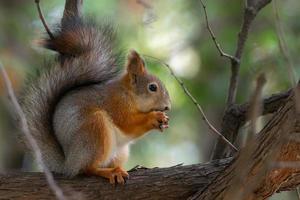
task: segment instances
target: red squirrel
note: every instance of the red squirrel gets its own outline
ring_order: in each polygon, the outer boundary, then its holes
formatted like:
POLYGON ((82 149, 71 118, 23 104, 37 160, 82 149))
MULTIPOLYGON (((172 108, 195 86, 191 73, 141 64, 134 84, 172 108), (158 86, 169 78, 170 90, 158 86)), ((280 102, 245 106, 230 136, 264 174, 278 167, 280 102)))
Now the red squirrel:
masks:
POLYGON ((153 129, 163 130, 167 128, 169 119, 165 112, 171 108, 170 98, 167 90, 158 78, 147 71, 145 63, 139 54, 133 50, 129 52, 124 72, 118 72, 120 55, 114 52, 114 29, 109 25, 99 25, 79 17, 73 17, 54 33, 52 37, 41 41, 45 48, 58 52, 58 58, 27 87, 23 96, 22 106, 27 118, 31 133, 37 141, 42 153, 43 160, 48 168, 52 171, 70 176, 82 173, 104 177, 109 179, 110 183, 123 183, 128 174, 123 167, 129 155, 129 147, 131 142, 153 129))

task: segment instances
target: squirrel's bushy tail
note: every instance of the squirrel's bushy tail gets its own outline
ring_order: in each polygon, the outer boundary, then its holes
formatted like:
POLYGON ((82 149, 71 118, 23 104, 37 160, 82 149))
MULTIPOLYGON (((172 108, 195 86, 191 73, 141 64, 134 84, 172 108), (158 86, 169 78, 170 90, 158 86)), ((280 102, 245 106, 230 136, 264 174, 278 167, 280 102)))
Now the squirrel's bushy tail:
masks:
POLYGON ((64 94, 76 88, 93 84, 101 83, 111 79, 117 75, 118 56, 113 53, 113 38, 114 32, 112 27, 108 25, 102 25, 98 26, 93 23, 85 23, 80 19, 76 19, 67 24, 56 32, 53 39, 47 39, 44 43, 45 47, 59 52, 61 57, 65 57, 64 61, 52 64, 49 68, 33 81, 29 85, 21 98, 21 103, 27 119, 31 133, 37 141, 42 153, 43 160, 50 170, 58 172, 63 172, 65 158, 61 147, 55 136, 52 123, 53 114, 56 106, 64 94))

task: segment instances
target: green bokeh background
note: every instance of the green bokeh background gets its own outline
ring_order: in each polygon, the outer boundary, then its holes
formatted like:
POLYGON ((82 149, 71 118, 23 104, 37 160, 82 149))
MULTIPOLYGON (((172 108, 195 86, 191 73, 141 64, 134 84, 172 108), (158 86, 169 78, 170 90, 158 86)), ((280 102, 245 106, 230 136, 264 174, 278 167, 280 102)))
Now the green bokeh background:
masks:
MULTIPOLYGON (((210 121, 219 129, 226 98, 230 73, 230 61, 220 56, 210 37, 206 28, 204 14, 199 0, 165 0, 145 1, 151 4, 149 9, 134 0, 84 0, 84 13, 100 20, 108 19, 117 26, 118 34, 118 46, 126 51, 130 49, 135 49, 142 54, 157 57, 170 64, 174 71, 185 83, 195 97, 202 106, 210 121)), ((126 166, 128 170, 137 164, 149 167, 167 167, 181 163, 190 164, 209 161, 215 138, 203 122, 199 113, 164 66, 150 59, 146 59, 148 69, 162 79, 169 91, 172 101, 172 110, 169 114, 171 119, 169 129, 163 133, 153 131, 132 145, 130 159, 126 166)), ((24 85, 25 75, 43 67, 43 61, 53 58, 53 53, 42 49, 36 45, 37 38, 45 36, 43 27, 38 17, 34 1, 24 0, 13 0, 7 1, 1 0, 0 5, 0 59, 8 71, 16 91, 19 92, 24 85)), ((242 60, 237 100, 238 104, 247 101, 252 91, 257 73, 264 72, 267 77, 267 83, 263 92, 264 96, 284 90, 292 86, 288 73, 288 64, 280 51, 275 24, 274 10, 272 3, 261 11, 255 20, 249 34, 242 60)), ((16 139, 18 132, 13 111, 1 82, 0 94, 0 171, 14 169, 35 170, 37 166, 33 165, 29 156, 25 156, 16 139)), ((209 20, 219 42, 226 52, 233 54, 235 50, 237 36, 242 20, 242 9, 245 1, 215 1, 206 1, 209 20)), ((298 52, 300 48, 300 22, 299 1, 295 0, 277 1, 281 25, 284 31, 284 35, 294 70, 295 79, 299 80, 300 72, 298 52)), ((48 24, 52 27, 61 19, 65 1, 57 0, 42 0, 41 5, 48 24)), ((276 195, 271 199, 296 199, 295 191, 276 195)), ((245 126, 241 131, 240 142, 244 139, 245 126)))

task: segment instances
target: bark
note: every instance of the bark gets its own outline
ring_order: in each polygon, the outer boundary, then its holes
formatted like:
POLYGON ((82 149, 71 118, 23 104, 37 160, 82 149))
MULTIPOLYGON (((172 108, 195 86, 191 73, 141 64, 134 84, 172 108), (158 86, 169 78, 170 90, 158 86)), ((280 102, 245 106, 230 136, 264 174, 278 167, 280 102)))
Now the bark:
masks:
MULTIPOLYGON (((291 190, 295 189, 300 182, 300 115, 296 112, 293 92, 285 101, 284 105, 273 117, 263 130, 259 133, 257 138, 248 144, 236 157, 212 161, 210 163, 185 166, 177 166, 168 168, 136 169, 130 172, 130 178, 125 185, 111 186, 106 179, 95 177, 78 176, 74 178, 66 178, 56 174, 55 178, 67 196, 71 196, 75 199, 82 197, 85 199, 184 199, 193 196, 189 199, 265 199, 276 192, 291 190)), ((42 173, 10 173, 7 175, 0 175, 0 199, 53 199, 54 197, 48 186, 42 173)))
MULTIPOLYGON (((78 176, 74 178, 65 178, 56 174, 55 179, 67 195, 76 192, 76 200, 80 194, 84 199, 158 199, 162 199, 166 200, 171 199, 185 199, 195 193, 200 188, 205 188, 215 177, 221 173, 224 168, 233 160, 229 158, 218 161, 214 161, 210 163, 185 166, 178 166, 167 168, 139 169, 129 172, 130 176, 125 185, 119 185, 113 186, 105 179, 98 177, 94 177, 78 176)), ((54 199, 54 195, 49 188, 42 173, 10 173, 9 175, 0 175, 0 199, 11 199, 18 200, 29 199, 33 200, 38 199, 54 199)))
MULTIPOLYGON (((300 173, 300 114, 296 111, 294 91, 286 101, 285 104, 278 112, 274 114, 272 118, 259 134, 256 139, 246 145, 235 158, 231 164, 205 190, 200 189, 191 199, 199 199, 203 200, 214 199, 235 199, 244 200, 265 199, 272 195, 274 192, 279 191, 281 187, 288 188, 293 188, 296 186, 290 184, 283 186, 300 173)), ((298 85, 297 91, 300 92, 300 86, 298 85)))
MULTIPOLYGON (((204 190, 208 185, 212 181, 233 161, 231 157, 226 159, 211 161, 210 163, 166 168, 140 169, 130 172, 130 176, 125 185, 112 186, 108 182, 102 178, 94 177, 78 176, 74 178, 66 178, 56 174, 55 178, 66 194, 75 197, 74 199, 81 197, 84 199, 153 199, 158 200, 179 199, 186 199, 200 189, 204 190)), ((0 199, 8 199, 21 200, 25 199, 38 200, 54 199, 54 195, 48 187, 43 173, 29 172, 19 172, 0 175, 0 199)), ((300 175, 295 177, 281 186, 278 191, 293 190, 300 182, 300 175)))
MULTIPOLYGON (((226 138, 232 141, 234 137, 235 138, 237 137, 239 130, 247 121, 247 115, 249 111, 250 105, 249 101, 248 103, 238 104, 234 104, 229 107, 226 111, 224 115, 222 123, 223 125, 223 130, 225 130, 225 132, 230 133, 232 137, 226 138)), ((263 115, 271 114, 276 112, 277 110, 283 106, 286 100, 290 95, 292 91, 292 89, 287 90, 289 91, 285 91, 280 93, 274 94, 267 98, 263 99, 262 114, 263 115)), ((223 149, 223 146, 219 147, 223 149)))

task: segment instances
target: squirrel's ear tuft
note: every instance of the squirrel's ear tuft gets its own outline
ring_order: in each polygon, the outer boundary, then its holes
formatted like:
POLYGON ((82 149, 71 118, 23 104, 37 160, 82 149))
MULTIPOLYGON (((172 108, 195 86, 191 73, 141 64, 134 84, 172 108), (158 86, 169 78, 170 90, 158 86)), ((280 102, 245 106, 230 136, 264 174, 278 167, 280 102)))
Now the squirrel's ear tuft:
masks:
POLYGON ((131 50, 128 56, 127 65, 127 72, 130 74, 140 75, 146 73, 146 70, 145 65, 143 60, 140 56, 135 50, 131 50))

